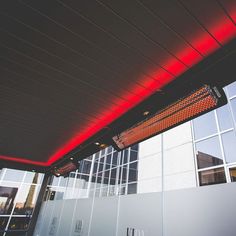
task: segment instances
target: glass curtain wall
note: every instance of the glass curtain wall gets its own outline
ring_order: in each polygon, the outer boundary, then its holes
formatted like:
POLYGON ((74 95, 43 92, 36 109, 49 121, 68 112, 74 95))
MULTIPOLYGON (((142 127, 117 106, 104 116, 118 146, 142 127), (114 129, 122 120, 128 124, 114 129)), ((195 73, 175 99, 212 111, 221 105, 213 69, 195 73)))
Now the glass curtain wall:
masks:
POLYGON ((28 228, 33 211, 41 184, 43 178, 43 174, 31 172, 15 170, 11 169, 2 169, 0 173, 0 235, 8 236, 13 235, 19 236, 24 235, 28 228))
POLYGON ((226 94, 228 99, 228 104, 216 110, 206 114, 192 121, 193 125, 194 141, 194 147, 196 159, 196 170, 198 177, 198 184, 201 186, 206 185, 217 184, 236 181, 236 154, 235 150, 236 142, 236 132, 235 128, 236 116, 236 82, 235 82, 224 88, 226 94))

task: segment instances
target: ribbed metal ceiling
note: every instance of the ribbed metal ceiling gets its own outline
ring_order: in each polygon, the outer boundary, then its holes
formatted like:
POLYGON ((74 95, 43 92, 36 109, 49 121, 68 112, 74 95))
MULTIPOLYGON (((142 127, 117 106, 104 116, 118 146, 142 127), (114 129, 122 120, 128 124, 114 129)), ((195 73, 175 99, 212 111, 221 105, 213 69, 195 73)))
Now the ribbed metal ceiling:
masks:
POLYGON ((11 160, 40 165, 50 165, 82 142, 144 99, 170 82, 197 63, 233 39, 236 34, 236 0, 177 0, 136 0, 131 1, 123 0, 96 0, 92 1, 72 0, 4 0, 1 5, 0 12, 0 71, 1 75, 0 84, 0 155, 3 160, 11 160))

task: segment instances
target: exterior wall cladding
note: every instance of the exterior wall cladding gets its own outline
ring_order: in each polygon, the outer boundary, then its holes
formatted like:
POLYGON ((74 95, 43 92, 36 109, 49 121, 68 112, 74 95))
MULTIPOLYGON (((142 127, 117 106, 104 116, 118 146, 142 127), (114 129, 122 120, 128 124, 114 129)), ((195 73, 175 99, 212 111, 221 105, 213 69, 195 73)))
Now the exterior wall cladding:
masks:
MULTIPOLYGON (((168 190, 190 189, 206 185, 236 182, 236 156, 235 152, 236 138, 236 82, 225 88, 229 103, 218 109, 143 142, 119 153, 110 147, 83 160, 79 169, 68 177, 52 178, 47 188, 45 199, 44 209, 55 201, 63 205, 66 198, 78 203, 78 199, 90 201, 94 205, 94 199, 103 199, 108 206, 114 199, 111 207, 119 205, 115 196, 112 201, 110 196, 130 195, 134 203, 141 195, 143 203, 148 205, 149 194, 158 194, 154 198, 161 201, 163 191, 172 193, 168 190)), ((3 230, 21 230, 23 235, 28 226, 42 178, 41 174, 19 171, 8 169, 4 169, 0 172, 0 235, 9 235, 3 230), (7 205, 7 200, 1 194, 6 191, 10 193, 13 204, 7 205)), ((105 235, 132 235, 133 232, 143 236, 145 227, 133 229, 131 223, 124 234, 111 233, 105 235)), ((68 205, 68 209, 63 208, 70 216, 74 208, 68 205)), ((78 219, 77 225, 82 227, 83 222, 78 219)), ((85 203, 92 212, 90 203, 85 203)), ((156 216, 163 222, 163 216, 156 216)), ((41 233, 37 235, 47 235, 41 233)), ((160 208, 165 205, 161 204, 160 208)))

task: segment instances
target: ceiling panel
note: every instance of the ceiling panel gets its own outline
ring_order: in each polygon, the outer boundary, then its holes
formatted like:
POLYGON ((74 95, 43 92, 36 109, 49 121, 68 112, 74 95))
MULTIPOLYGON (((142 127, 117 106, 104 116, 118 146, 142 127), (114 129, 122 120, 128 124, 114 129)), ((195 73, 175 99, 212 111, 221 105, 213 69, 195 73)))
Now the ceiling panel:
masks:
POLYGON ((0 88, 0 155, 3 160, 9 160, 38 165, 49 166, 60 159, 82 143, 151 95, 160 92, 168 84, 177 79, 184 73, 235 37, 235 3, 231 1, 157 0, 116 1, 98 0, 94 1, 34 0, 27 0, 11 1, 5 0, 2 4, 0 11, 0 71, 1 75, 0 88))

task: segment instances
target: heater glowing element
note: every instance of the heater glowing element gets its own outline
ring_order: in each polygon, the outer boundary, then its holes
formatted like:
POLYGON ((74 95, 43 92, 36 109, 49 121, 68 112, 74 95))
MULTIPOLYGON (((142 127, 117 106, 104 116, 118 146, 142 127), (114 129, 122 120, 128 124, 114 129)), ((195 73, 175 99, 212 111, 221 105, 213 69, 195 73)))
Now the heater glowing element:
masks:
POLYGON ((53 174, 58 177, 60 176, 64 176, 69 173, 76 170, 79 167, 77 166, 76 165, 76 164, 72 162, 69 162, 60 167, 56 168, 52 171, 53 174))
POLYGON ((218 105, 221 95, 215 87, 212 90, 209 85, 205 85, 197 90, 193 92, 189 95, 181 99, 158 112, 142 121, 138 123, 132 127, 113 137, 113 140, 118 148, 119 149, 123 149, 148 138, 163 132, 200 114, 208 111, 214 108, 218 105))

